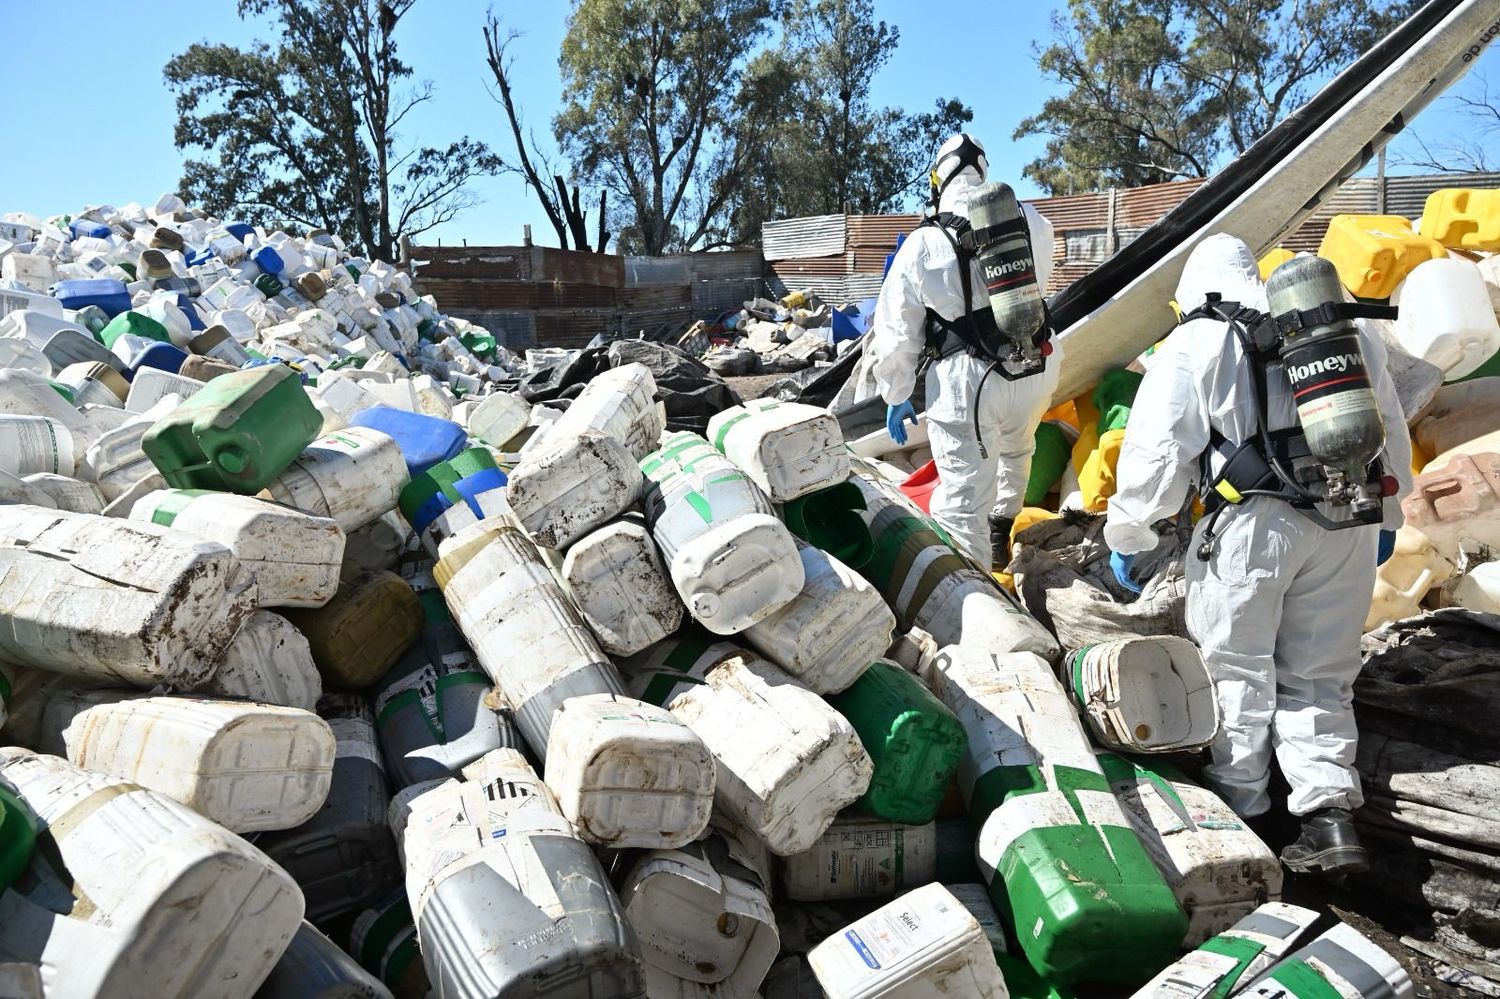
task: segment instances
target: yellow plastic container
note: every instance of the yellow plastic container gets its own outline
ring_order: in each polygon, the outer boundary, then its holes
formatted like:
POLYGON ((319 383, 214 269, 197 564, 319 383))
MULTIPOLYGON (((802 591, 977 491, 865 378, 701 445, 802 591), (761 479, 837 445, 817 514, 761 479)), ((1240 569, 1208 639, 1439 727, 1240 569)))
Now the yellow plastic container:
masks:
POLYGON ((327 688, 356 690, 368 687, 381 678, 399 658, 421 635, 426 616, 419 600, 405 580, 394 572, 379 570, 346 570, 337 593, 325 606, 315 609, 279 609, 307 638, 315 662, 327 688))
POLYGON ((1423 235, 1436 240, 1446 247, 1479 251, 1500 251, 1500 189, 1450 189, 1434 191, 1426 200, 1420 226, 1423 235))
POLYGON ((1092 513, 1104 512, 1107 508, 1109 499, 1116 491, 1116 469, 1125 433, 1125 429, 1106 430, 1099 438, 1097 446, 1087 457, 1078 472, 1085 510, 1092 513))
POLYGON ((1399 216, 1361 215, 1339 215, 1333 217, 1319 249, 1319 255, 1333 262, 1344 285, 1356 297, 1367 299, 1387 299, 1410 271, 1425 261, 1447 256, 1447 252, 1438 240, 1413 232, 1410 221, 1399 216))
POLYGON ((1268 251, 1257 263, 1262 281, 1267 280, 1275 269, 1295 256, 1294 252, 1283 247, 1277 247, 1268 251))

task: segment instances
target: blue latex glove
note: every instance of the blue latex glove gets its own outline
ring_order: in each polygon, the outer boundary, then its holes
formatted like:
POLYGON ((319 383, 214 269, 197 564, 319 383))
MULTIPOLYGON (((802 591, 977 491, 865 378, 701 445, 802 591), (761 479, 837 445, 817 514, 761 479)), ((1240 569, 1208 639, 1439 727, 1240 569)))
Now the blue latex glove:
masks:
POLYGON ((1110 556, 1110 566, 1118 582, 1126 589, 1133 593, 1140 594, 1144 588, 1131 577, 1135 555, 1122 555, 1117 552, 1112 552, 1110 556))
POLYGON ((1380 566, 1390 559, 1393 553, 1397 532, 1389 530, 1380 530, 1379 535, 1376 564, 1380 566))
POLYGON ((887 417, 886 424, 887 430, 892 439, 899 445, 904 445, 907 440, 907 434, 902 422, 908 420, 915 426, 918 422, 913 407, 909 401, 905 401, 899 404, 887 407, 887 417))

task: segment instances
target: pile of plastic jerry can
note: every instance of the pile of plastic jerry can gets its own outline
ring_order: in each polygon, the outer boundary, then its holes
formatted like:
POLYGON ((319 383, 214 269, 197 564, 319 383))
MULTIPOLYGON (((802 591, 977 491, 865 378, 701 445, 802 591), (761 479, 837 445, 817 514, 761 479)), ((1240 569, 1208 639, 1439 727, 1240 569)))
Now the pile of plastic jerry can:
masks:
MULTIPOLYGON (((644 363, 609 368, 555 407, 531 406, 519 393, 523 365, 470 324, 443 315, 397 267, 352 256, 333 235, 296 235, 211 217, 170 198, 62 217, 0 216, 0 992, 48 999, 345 996, 457 999, 800 999, 804 997, 1067 997, 1073 994, 1409 996, 1401 966, 1353 930, 1280 902, 1281 868, 1255 832, 1172 763, 1212 741, 1220 722, 1209 671, 1191 642, 1165 635, 1067 648, 903 494, 885 462, 856 456, 826 409, 752 399, 686 431, 670 423, 670 393, 644 363)), ((1419 478, 1383 606, 1394 613, 1449 577, 1467 578, 1461 599, 1493 602, 1500 587, 1468 564, 1478 546, 1500 544, 1495 446, 1472 446, 1472 414, 1490 411, 1473 390, 1452 386, 1432 404, 1422 438, 1453 452, 1419 478)), ((1441 207, 1445 240, 1490 240, 1471 199, 1441 207)), ((1428 351, 1457 372, 1486 341, 1465 334, 1428 351)), ((1400 259, 1410 296, 1453 254, 1416 264, 1400 259)))

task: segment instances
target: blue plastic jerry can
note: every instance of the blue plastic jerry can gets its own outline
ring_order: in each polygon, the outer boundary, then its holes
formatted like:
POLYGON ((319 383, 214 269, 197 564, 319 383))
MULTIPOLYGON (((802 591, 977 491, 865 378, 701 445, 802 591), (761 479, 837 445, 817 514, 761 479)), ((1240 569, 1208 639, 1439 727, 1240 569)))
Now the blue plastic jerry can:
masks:
POLYGON ((407 464, 409 476, 416 477, 435 464, 453 458, 462 451, 467 441, 467 434, 463 427, 453 421, 385 406, 376 406, 358 413, 350 424, 380 431, 395 439, 407 464))

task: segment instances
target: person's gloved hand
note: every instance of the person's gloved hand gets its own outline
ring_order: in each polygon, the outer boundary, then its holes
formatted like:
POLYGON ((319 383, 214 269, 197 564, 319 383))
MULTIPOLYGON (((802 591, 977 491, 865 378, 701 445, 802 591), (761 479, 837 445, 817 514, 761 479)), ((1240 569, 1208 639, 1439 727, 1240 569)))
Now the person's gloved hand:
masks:
POLYGON ((1140 594, 1143 590, 1143 586, 1131 577, 1135 555, 1123 555, 1117 552, 1111 552, 1109 563, 1117 581, 1126 589, 1133 593, 1140 594))
POLYGON ((890 437, 899 445, 904 445, 907 440, 907 434, 903 425, 904 421, 909 420, 915 426, 918 422, 912 405, 908 400, 893 406, 888 405, 886 425, 890 437))
POLYGON ((1382 565, 1392 557, 1397 532, 1389 530, 1381 530, 1379 534, 1376 563, 1377 567, 1382 565))

